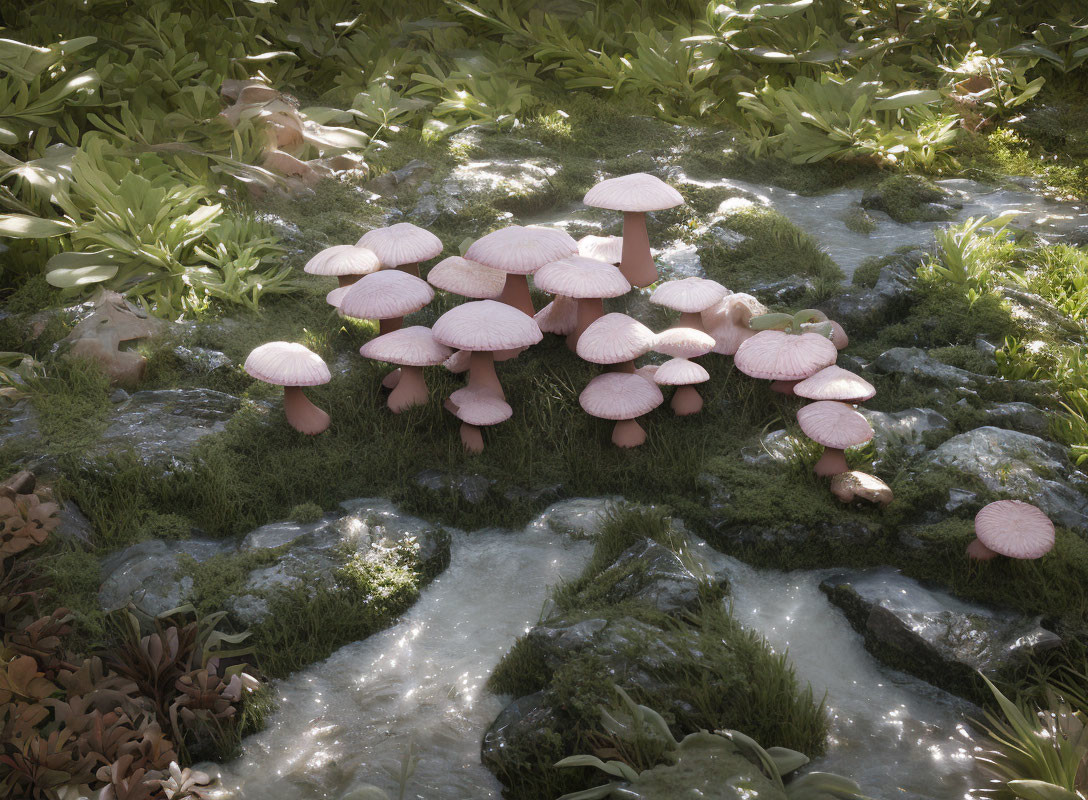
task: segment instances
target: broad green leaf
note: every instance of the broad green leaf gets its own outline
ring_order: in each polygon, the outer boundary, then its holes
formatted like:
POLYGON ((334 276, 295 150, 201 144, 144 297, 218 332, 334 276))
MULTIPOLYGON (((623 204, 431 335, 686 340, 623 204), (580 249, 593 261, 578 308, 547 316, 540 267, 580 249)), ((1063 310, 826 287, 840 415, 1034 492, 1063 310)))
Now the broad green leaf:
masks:
POLYGON ((95 266, 55 269, 46 273, 46 280, 50 285, 60 288, 71 288, 98 283, 110 280, 117 275, 119 267, 111 264, 100 264, 95 266))
POLYGON ((1027 800, 1080 800, 1079 796, 1073 792, 1056 785, 1042 781, 1034 780, 1013 780, 1008 783, 1008 787, 1014 791, 1018 797, 1027 800))
POLYGON ((72 224, 59 220, 53 220, 21 214, 0 214, 0 237, 23 238, 46 238, 67 233, 72 230, 72 224))
POLYGON ((880 111, 906 108, 938 102, 941 98, 940 92, 936 90, 908 90, 875 101, 872 106, 874 110, 880 111))
POLYGON ((797 751, 781 747, 771 747, 767 749, 768 755, 772 758, 781 775, 787 775, 803 766, 809 762, 809 758, 805 755, 797 751))
POLYGON ((814 0, 796 0, 796 2, 785 4, 765 4, 754 6, 749 13, 765 17, 780 17, 789 15, 803 11, 812 5, 814 0))

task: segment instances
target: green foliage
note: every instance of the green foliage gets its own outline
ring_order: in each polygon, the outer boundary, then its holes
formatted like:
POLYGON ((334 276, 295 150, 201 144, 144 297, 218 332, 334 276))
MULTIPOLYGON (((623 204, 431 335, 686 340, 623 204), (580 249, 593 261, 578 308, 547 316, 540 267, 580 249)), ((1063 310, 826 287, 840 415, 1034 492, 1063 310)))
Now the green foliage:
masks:
POLYGON ((919 276, 926 281, 947 283, 963 291, 970 305, 974 305, 993 285, 995 269, 1005 264, 1014 251, 1014 245, 1009 239, 1006 227, 1015 213, 988 220, 984 217, 971 218, 960 225, 939 229, 936 234, 937 246, 937 255, 919 270, 919 276), (990 233, 983 233, 983 229, 989 229, 990 233))
POLYGON ((308 524, 318 521, 323 515, 323 509, 318 504, 311 502, 306 502, 295 506, 291 509, 288 515, 290 519, 302 524, 308 524))

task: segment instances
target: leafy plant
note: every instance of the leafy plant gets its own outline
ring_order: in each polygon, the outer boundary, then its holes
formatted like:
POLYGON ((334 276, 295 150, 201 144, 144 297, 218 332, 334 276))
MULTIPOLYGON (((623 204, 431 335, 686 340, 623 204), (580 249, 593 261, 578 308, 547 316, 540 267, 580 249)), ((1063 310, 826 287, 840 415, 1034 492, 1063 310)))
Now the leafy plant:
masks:
POLYGON ((1012 212, 989 220, 984 217, 970 218, 960 225, 943 228, 936 232, 936 255, 919 269, 919 276, 925 280, 945 282, 962 289, 972 305, 990 288, 994 277, 995 266, 1002 263, 1011 254, 1013 246, 1009 239, 1007 225, 1017 213, 1012 212), (984 233, 984 229, 990 229, 990 233, 984 233))

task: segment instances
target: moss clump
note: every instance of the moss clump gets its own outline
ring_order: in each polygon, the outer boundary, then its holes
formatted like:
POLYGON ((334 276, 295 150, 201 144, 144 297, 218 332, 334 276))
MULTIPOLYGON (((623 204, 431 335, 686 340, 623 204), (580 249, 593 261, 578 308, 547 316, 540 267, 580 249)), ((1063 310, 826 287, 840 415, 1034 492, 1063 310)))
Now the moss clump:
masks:
POLYGON ((910 175, 893 175, 880 182, 875 191, 866 193, 862 200, 862 207, 883 211, 896 221, 902 223, 921 221, 936 221, 950 218, 952 210, 939 207, 949 203, 953 199, 951 195, 929 180, 920 176, 910 175))
POLYGON ((95 362, 82 359, 63 359, 53 362, 49 377, 35 381, 31 400, 37 413, 41 436, 47 452, 54 455, 70 453, 84 453, 95 445, 106 427, 110 404, 109 397, 111 390, 109 378, 95 362))
POLYGON ((303 524, 313 523, 318 521, 322 517, 324 512, 320 505, 312 502, 307 502, 295 506, 290 511, 288 515, 291 520, 303 524))
POLYGON ((857 267, 852 277, 852 285, 863 288, 871 288, 875 287, 879 279, 880 272, 886 265, 888 259, 873 258, 869 258, 857 267))
POLYGON ((869 234, 876 230, 878 224, 876 220, 862 208, 858 207, 853 207, 843 214, 842 220, 847 229, 856 233, 869 234))

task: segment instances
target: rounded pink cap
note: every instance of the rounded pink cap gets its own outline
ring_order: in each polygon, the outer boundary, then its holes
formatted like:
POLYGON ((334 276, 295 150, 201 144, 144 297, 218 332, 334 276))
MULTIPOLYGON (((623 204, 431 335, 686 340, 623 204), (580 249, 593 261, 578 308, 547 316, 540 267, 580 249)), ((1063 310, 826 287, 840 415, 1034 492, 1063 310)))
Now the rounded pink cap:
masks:
POLYGON ((685 359, 697 357, 710 352, 715 344, 714 338, 708 334, 700 330, 692 328, 670 328, 656 335, 653 347, 655 351, 672 357, 685 359))
POLYGON ((1033 505, 1015 500, 1001 500, 989 504, 980 510, 975 517, 975 530, 978 540, 989 549, 999 554, 1018 559, 1034 559, 1043 556, 1053 548, 1055 541, 1055 529, 1053 523, 1042 510, 1033 505))
POLYGON ((331 379, 330 371, 322 358, 301 344, 289 342, 270 342, 257 347, 248 356, 244 364, 244 370, 253 377, 266 383, 285 386, 310 386, 328 383, 331 379))
POLYGON ((534 283, 537 288, 548 293, 575 298, 608 298, 621 296, 631 290, 631 286, 618 268, 611 263, 581 256, 570 256, 544 265, 534 275, 534 283))
POLYGON ((329 305, 338 308, 344 297, 352 286, 349 285, 335 288, 326 294, 326 300, 329 305))
POLYGON ((470 368, 471 358, 471 351, 465 350, 456 350, 444 364, 445 368, 453 373, 457 374, 465 372, 470 368))
POLYGON ((830 339, 837 349, 841 350, 847 347, 849 343, 849 339, 843 327, 838 322, 831 320, 824 322, 803 323, 801 326, 802 331, 806 331, 816 332, 818 328, 825 326, 830 325, 831 329, 831 334, 830 339))
POLYGON ((659 367, 653 375, 653 380, 660 385, 690 385, 708 381, 710 376, 707 370, 700 365, 683 358, 673 358, 659 367))
POLYGON ((466 387, 455 392, 449 398, 455 408, 453 412, 456 417, 466 423, 478 426, 488 426, 498 424, 512 417, 512 409, 510 405, 494 394, 477 390, 471 390, 466 387))
POLYGON ((506 273, 519 274, 531 274, 546 264, 577 253, 577 243, 563 231, 547 228, 512 225, 487 234, 474 242, 465 253, 466 258, 506 273))
POLYGON ((793 386, 793 391, 796 396, 814 400, 832 400, 850 403, 862 403, 874 397, 877 391, 874 386, 857 375, 835 365, 822 369, 793 386))
POLYGON ((322 250, 311 258, 304 267, 304 272, 311 274, 324 276, 365 275, 380 269, 381 264, 377 256, 369 249, 356 245, 337 245, 322 250))
POLYGON ((843 450, 862 444, 870 440, 873 435, 872 429, 865 417, 846 404, 835 401, 817 401, 804 406, 797 411, 797 419, 803 432, 812 440, 826 447, 843 450))
POLYGON ((384 270, 366 275, 350 286, 341 299, 338 308, 344 315, 361 319, 391 319, 415 312, 427 305, 433 299, 434 291, 426 282, 419 278, 399 270, 384 270))
POLYGON ((506 278, 505 273, 458 256, 450 256, 437 264, 427 273, 427 282, 437 288, 466 297, 478 299, 497 299, 502 293, 506 278))
POLYGON ((698 313, 715 306, 731 292, 716 281, 697 277, 690 277, 661 283, 650 296, 650 303, 686 313, 698 313))
POLYGON ((683 204, 683 198, 677 190, 658 178, 646 173, 635 173, 601 181, 588 191, 583 202, 588 206, 627 212, 643 212, 667 209, 683 204))
POLYGON ((758 333, 747 326, 752 317, 767 313, 767 309, 752 295, 744 293, 735 293, 725 297, 721 302, 709 309, 703 311, 701 315, 703 326, 714 338, 716 343, 713 352, 725 355, 734 355, 742 342, 758 333))
POLYGON ((424 326, 411 326, 387 333, 370 340, 360 348, 360 354, 367 358, 392 364, 408 366, 431 366, 444 363, 452 354, 452 350, 434 340, 431 330, 424 326))
POLYGON ((625 420, 635 418, 651 411, 663 402, 663 395, 656 385, 641 376, 631 373, 610 372, 596 376, 587 385, 579 396, 579 403, 586 412, 595 417, 613 420, 625 420))
POLYGON ((542 332, 564 335, 572 333, 577 325, 577 303, 573 298, 562 295, 558 295, 533 316, 542 332))
POLYGON ((397 223, 390 226, 369 231, 360 238, 357 245, 369 248, 378 258, 382 265, 393 267, 420 262, 441 254, 443 247, 441 240, 432 233, 411 223, 397 223))
POLYGON ((602 316, 589 325, 579 338, 576 347, 577 354, 586 361, 599 364, 612 364, 630 361, 648 352, 653 347, 656 336, 650 329, 636 320, 624 314, 613 312, 602 316))
POLYGON ((444 314, 434 323, 432 330, 436 341, 454 348, 470 351, 493 351, 527 347, 541 341, 542 333, 533 318, 507 304, 492 300, 480 300, 465 303, 452 309, 444 314))
POLYGON ((612 236, 605 236, 587 235, 577 241, 579 255, 600 260, 614 265, 619 263, 622 259, 622 237, 612 236))
POLYGON ((740 344, 735 355, 734 363, 741 372, 755 378, 771 380, 801 380, 834 363, 837 358, 837 350, 829 339, 817 334, 808 333, 797 335, 775 330, 765 330, 757 333, 740 344))

